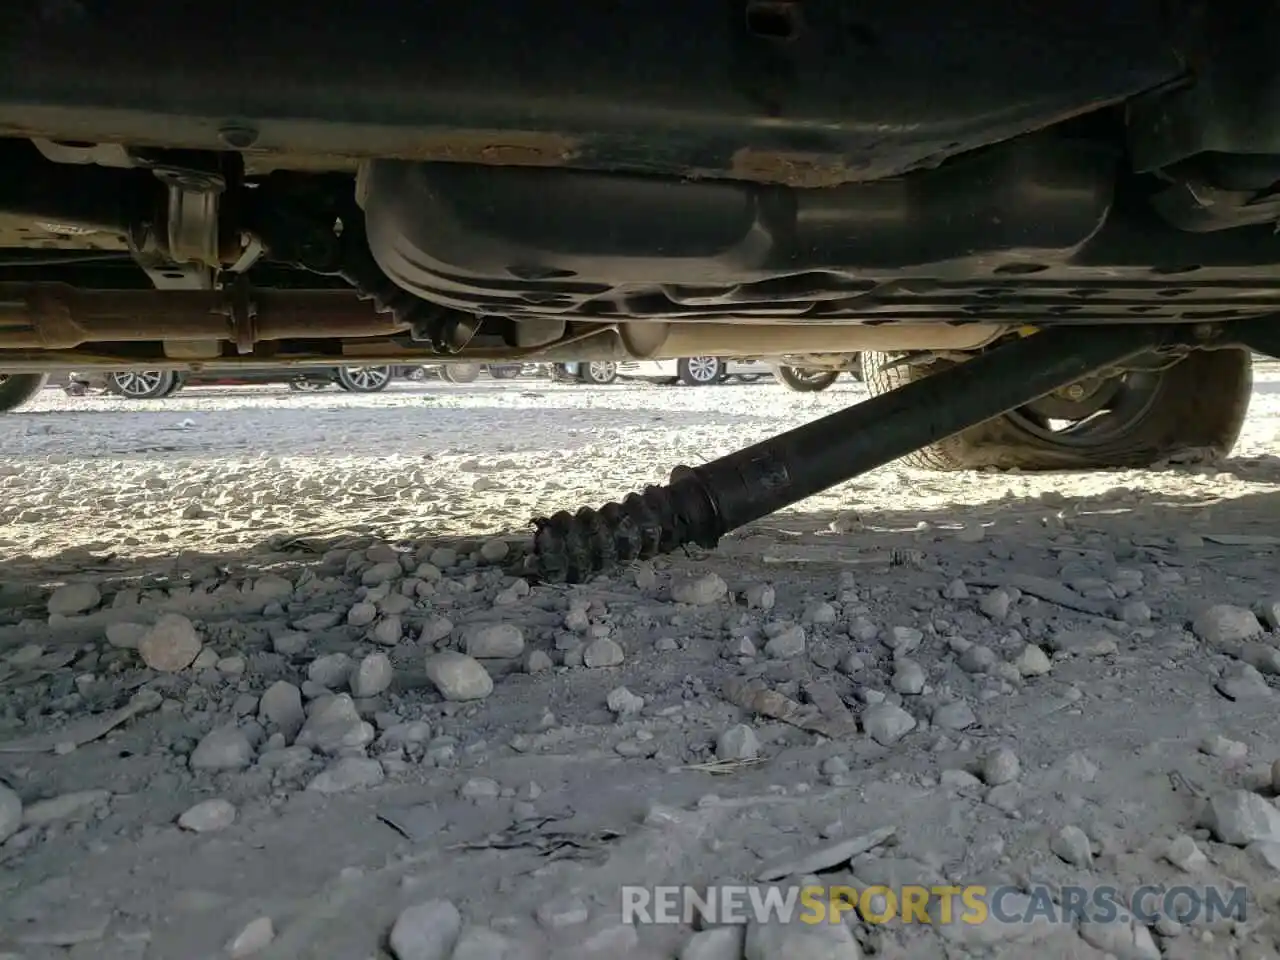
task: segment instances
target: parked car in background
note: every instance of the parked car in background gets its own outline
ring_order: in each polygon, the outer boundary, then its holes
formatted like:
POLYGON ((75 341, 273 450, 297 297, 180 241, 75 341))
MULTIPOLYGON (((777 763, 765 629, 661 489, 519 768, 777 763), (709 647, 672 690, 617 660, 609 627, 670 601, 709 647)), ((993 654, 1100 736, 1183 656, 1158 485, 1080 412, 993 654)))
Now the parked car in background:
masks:
POLYGON ((624 361, 618 364, 618 376, 658 383, 700 386, 722 383, 732 378, 736 378, 744 382, 751 382, 769 374, 771 370, 767 363, 759 361, 709 356, 699 356, 672 360, 624 361))
POLYGON ((862 381, 861 353, 841 356, 821 358, 782 358, 790 363, 779 363, 772 365, 771 370, 775 378, 787 388, 797 392, 817 392, 827 389, 836 381, 842 372, 847 372, 857 380, 862 381))
POLYGON ((335 386, 344 391, 356 393, 374 393, 382 391, 395 379, 422 381, 432 374, 449 383, 473 383, 484 371, 496 379, 510 379, 523 373, 523 364, 499 364, 489 365, 460 363, 432 365, 312 367, 284 366, 272 368, 209 367, 197 373, 162 370, 136 370, 102 373, 70 373, 63 388, 70 394, 82 395, 96 389, 131 399, 164 399, 188 385, 221 386, 281 383, 296 391, 313 391, 335 386))
POLYGON ((618 363, 605 361, 594 362, 576 362, 554 363, 550 365, 550 375, 554 382, 575 382, 599 385, 611 384, 618 379, 618 363))

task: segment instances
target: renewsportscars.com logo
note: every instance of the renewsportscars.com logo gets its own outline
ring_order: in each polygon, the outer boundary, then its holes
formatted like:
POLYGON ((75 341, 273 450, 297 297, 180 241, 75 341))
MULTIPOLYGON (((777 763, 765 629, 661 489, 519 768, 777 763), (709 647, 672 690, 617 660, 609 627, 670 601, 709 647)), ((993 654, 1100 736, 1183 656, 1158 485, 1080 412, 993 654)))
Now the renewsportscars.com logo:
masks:
POLYGON ((625 886, 621 889, 623 923, 653 924, 840 923, 853 911, 867 923, 982 924, 992 920, 1002 924, 1074 924, 1081 921, 1106 923, 1128 915, 1148 927, 1165 917, 1181 924, 1247 919, 1248 888, 1242 887, 1142 886, 1128 894, 1114 886, 1015 887, 1011 886, 909 885, 898 887, 870 886, 859 889, 848 885, 722 885, 698 888, 686 886, 625 886))

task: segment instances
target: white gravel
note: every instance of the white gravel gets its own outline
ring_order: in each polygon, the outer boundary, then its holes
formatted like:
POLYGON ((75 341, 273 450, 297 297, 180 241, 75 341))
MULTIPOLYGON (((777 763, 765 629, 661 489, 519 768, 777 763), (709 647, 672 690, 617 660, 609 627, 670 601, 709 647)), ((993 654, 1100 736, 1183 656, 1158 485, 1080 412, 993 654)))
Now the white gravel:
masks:
POLYGON ((573 388, 534 381, 394 387, 382 395, 296 394, 277 388, 193 388, 155 404, 47 392, 27 411, 0 419, 0 864, 0 957, 435 958, 439 960, 889 958, 1064 956, 1258 960, 1280 949, 1274 891, 1280 862, 1280 724, 1272 685, 1280 674, 1280 376, 1263 366, 1237 455, 1219 466, 1084 474, 927 474, 889 465, 728 537, 717 551, 691 550, 572 587, 547 587, 517 574, 532 517, 614 498, 864 397, 849 380, 820 395, 795 395, 775 386, 573 388), (827 882, 1014 884, 1027 895, 1068 884, 1242 883, 1259 894, 1247 923, 1114 920, 1068 925, 870 923, 854 910, 833 930, 755 923, 748 931, 619 923, 620 886, 779 881, 817 870, 827 882))

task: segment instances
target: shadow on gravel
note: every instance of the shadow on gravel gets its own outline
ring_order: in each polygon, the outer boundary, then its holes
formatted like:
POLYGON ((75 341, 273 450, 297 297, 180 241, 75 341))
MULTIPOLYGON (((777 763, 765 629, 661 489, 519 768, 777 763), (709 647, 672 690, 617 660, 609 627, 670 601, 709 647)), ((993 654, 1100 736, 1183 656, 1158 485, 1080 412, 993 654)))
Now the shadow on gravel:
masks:
MULTIPOLYGON (((1264 558, 1280 575, 1280 491, 1248 494, 1228 500, 1208 492, 1201 495, 1156 494, 1120 484, 1098 496, 1004 499, 978 504, 944 504, 932 509, 836 511, 797 508, 767 517, 731 533, 715 551, 688 548, 668 556, 672 566, 750 567, 752 577, 820 575, 825 587, 829 578, 820 568, 877 564, 894 551, 917 552, 959 565, 993 557, 1038 565, 1071 550, 1068 532, 1085 551, 1102 552, 1121 562, 1134 557, 1158 562, 1179 555, 1176 538, 1186 533, 1245 536, 1253 542, 1213 544, 1180 554, 1199 563, 1219 556, 1264 558), (972 543, 959 535, 960 528, 988 527, 983 538, 972 543)), ((456 549, 464 558, 479 548, 485 537, 441 535, 426 527, 408 540, 370 526, 306 531, 223 548, 185 549, 149 556, 125 556, 75 549, 44 558, 19 555, 0 558, 5 574, 0 590, 0 609, 5 608, 4 595, 36 602, 52 585, 69 580, 97 580, 109 607, 112 593, 124 588, 185 588, 199 583, 206 592, 226 583, 276 572, 293 578, 306 569, 321 577, 342 574, 342 562, 332 551, 348 551, 383 542, 456 549)), ((532 527, 508 531, 503 537, 511 545, 510 572, 521 573, 532 527)), ((1280 458, 1268 457, 1244 465, 1280 481, 1280 458)))

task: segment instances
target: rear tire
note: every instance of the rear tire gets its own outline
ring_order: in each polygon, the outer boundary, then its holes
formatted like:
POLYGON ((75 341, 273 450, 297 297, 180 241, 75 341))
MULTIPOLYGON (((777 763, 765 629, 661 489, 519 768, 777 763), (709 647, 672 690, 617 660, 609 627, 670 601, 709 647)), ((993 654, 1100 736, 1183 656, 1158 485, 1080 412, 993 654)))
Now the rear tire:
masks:
POLYGON ((820 392, 830 387, 839 376, 839 371, 832 371, 783 365, 775 365, 773 369, 774 375, 785 387, 796 392, 820 392))
POLYGON ((49 378, 47 374, 0 374, 0 412, 9 412, 17 409, 37 395, 43 388, 49 378))
POLYGON ((518 378, 523 371, 522 366, 517 364, 491 364, 486 367, 489 376, 494 379, 505 380, 518 378))
MULTIPOLYGON (((1244 422, 1252 392, 1251 356, 1248 350, 1226 349, 1195 352, 1177 364, 1157 373, 1139 373, 1100 382, 1115 394, 1103 411, 1075 422, 1066 430, 1052 431, 1044 413, 1047 400, 1059 404, 1058 414, 1066 412, 1056 398, 1047 398, 986 422, 901 458, 903 464, 930 470, 983 469, 1057 470, 1149 467, 1162 461, 1205 462, 1226 456, 1236 442, 1244 422)), ((946 360, 925 366, 889 365, 898 355, 864 352, 861 357, 870 395, 878 396, 939 371, 946 360)))
POLYGON ((679 382, 692 386, 701 386, 712 385, 720 382, 726 368, 725 362, 719 358, 713 357, 692 357, 679 360, 677 366, 679 382))
POLYGON ((164 399, 174 392, 179 382, 175 371, 163 370, 152 371, 120 371, 107 374, 106 387, 109 392, 126 399, 139 400, 164 399))
POLYGON ((391 368, 387 366, 354 366, 337 368, 334 375, 336 381, 340 388, 348 392, 363 393, 376 393, 385 390, 393 378, 391 368))
POLYGON ((440 374, 441 379, 454 384, 467 384, 476 381, 480 375, 482 367, 478 364, 470 364, 461 363, 457 364, 445 364, 440 367, 440 374))

